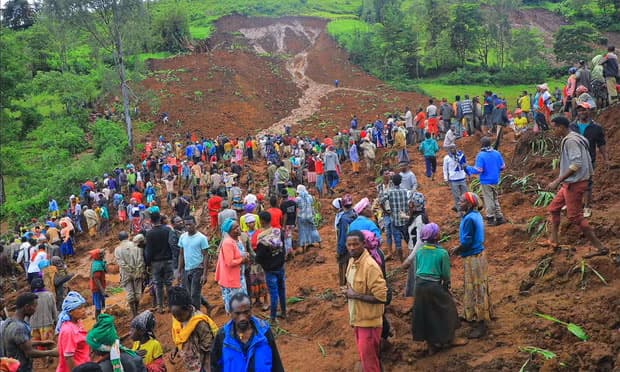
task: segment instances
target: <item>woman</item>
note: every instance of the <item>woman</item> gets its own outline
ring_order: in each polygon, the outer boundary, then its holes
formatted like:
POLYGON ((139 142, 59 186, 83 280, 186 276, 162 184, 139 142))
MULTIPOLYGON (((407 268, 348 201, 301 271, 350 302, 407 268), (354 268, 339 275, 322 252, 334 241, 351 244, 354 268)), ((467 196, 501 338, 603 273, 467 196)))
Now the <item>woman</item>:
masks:
POLYGON ((249 262, 249 256, 244 251, 243 245, 238 240, 241 234, 239 224, 233 219, 229 217, 222 225, 222 240, 221 247, 219 252, 215 275, 215 279, 221 287, 226 313, 230 314, 229 302, 231 297, 238 292, 243 292, 247 294, 247 290, 244 272, 243 268, 243 264, 249 262))
POLYGON ((169 300, 170 310, 173 317, 172 322, 172 339, 175 345, 175 349, 171 355, 171 363, 179 366, 178 370, 190 372, 203 372, 207 370, 209 362, 209 352, 215 336, 218 331, 218 327, 212 319, 194 308, 192 304, 190 295, 186 289, 181 287, 171 287, 169 294, 169 300))
POLYGON ((352 165, 352 171, 355 175, 359 175, 359 167, 360 169, 359 160, 360 162, 357 146, 353 140, 350 141, 349 155, 352 165))
POLYGON ((416 253, 416 261, 417 265, 416 274, 417 278, 415 290, 415 299, 412 318, 412 332, 414 341, 426 341, 428 346, 428 354, 432 355, 441 348, 453 345, 460 345, 464 344, 463 340, 455 340, 455 331, 459 326, 458 316, 455 304, 449 291, 450 287, 450 259, 447 251, 437 244, 439 237, 439 227, 434 223, 428 223, 421 229, 420 236, 424 244, 416 253))
POLYGON ((295 199, 298 207, 298 215, 299 241, 299 246, 302 247, 302 251, 306 252, 308 247, 316 243, 320 245, 321 239, 314 223, 314 218, 313 197, 308 192, 304 185, 298 185, 296 190, 298 197, 295 199))
POLYGON ((58 321, 56 325, 56 332, 58 336, 57 346, 58 344, 59 363, 55 372, 69 372, 75 367, 85 363, 90 362, 89 348, 86 342, 87 333, 82 326, 82 320, 86 315, 85 309, 86 305, 86 301, 78 292, 70 291, 64 299, 62 306, 62 310, 58 317, 58 321))
POLYGON ((244 206, 244 212, 246 213, 239 218, 240 224, 241 232, 247 232, 248 230, 248 226, 247 219, 251 216, 253 217, 254 221, 258 223, 257 228, 261 228, 260 224, 258 220, 258 216, 255 214, 256 208, 257 210, 257 205, 253 203, 244 206))
POLYGON ((93 361, 99 365, 103 371, 145 372, 146 372, 142 359, 137 353, 121 345, 114 323, 114 316, 107 314, 100 314, 94 326, 88 333, 86 340, 90 348, 93 361))
POLYGON ((130 325, 131 337, 134 342, 131 349, 136 352, 141 357, 148 372, 166 372, 165 363, 163 357, 163 349, 160 343, 156 338, 154 332, 156 324, 155 318, 153 314, 150 310, 146 310, 137 316, 132 320, 130 325))
POLYGON ((252 215, 248 215, 245 221, 248 227, 248 231, 241 234, 241 241, 245 247, 245 251, 249 253, 251 265, 249 269, 249 278, 246 277, 246 281, 249 285, 250 294, 256 305, 261 306, 263 311, 267 311, 269 308, 267 297, 267 289, 265 273, 261 266, 255 261, 257 244, 258 242, 257 237, 261 230, 256 230, 256 218, 252 215), (261 297, 263 298, 263 302, 261 304, 261 297))
POLYGON ((405 297, 414 297, 416 274, 416 253, 423 243, 420 236, 423 225, 429 222, 425 209, 425 198, 423 194, 419 192, 414 192, 411 197, 409 204, 411 214, 407 225, 409 255, 403 263, 402 268, 409 271, 408 272, 407 280, 405 290, 405 297))
POLYGON ((464 286, 464 292, 463 303, 465 320, 473 324, 473 328, 468 338, 480 338, 487 334, 486 322, 490 321, 492 317, 492 308, 490 299, 488 279, 488 265, 484 249, 484 223, 481 215, 478 210, 481 206, 478 196, 472 192, 466 192, 461 196, 459 207, 464 214, 461 221, 459 231, 460 245, 450 252, 454 255, 458 254, 463 258, 464 286))
POLYGON ((66 221, 60 221, 61 231, 61 235, 62 241, 61 245, 60 250, 61 257, 74 256, 73 239, 72 235, 74 231, 73 228, 73 224, 66 221))
POLYGON ((66 289, 65 285, 68 281, 74 277, 74 274, 68 274, 66 266, 61 258, 57 256, 53 256, 51 260, 51 265, 54 267, 50 270, 52 277, 52 281, 50 282, 46 281, 46 278, 44 274, 44 283, 47 288, 54 291, 56 299, 57 310, 61 311, 63 302, 65 297, 66 289))

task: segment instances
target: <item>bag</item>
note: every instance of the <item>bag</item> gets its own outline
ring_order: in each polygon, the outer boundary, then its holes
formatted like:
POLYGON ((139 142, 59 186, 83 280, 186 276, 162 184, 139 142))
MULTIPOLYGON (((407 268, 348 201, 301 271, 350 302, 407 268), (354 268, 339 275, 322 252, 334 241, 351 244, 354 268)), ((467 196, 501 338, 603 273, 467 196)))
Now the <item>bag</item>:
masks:
POLYGON ((120 346, 120 341, 117 339, 113 345, 111 346, 110 355, 110 360, 113 372, 125 372, 121 363, 120 346))

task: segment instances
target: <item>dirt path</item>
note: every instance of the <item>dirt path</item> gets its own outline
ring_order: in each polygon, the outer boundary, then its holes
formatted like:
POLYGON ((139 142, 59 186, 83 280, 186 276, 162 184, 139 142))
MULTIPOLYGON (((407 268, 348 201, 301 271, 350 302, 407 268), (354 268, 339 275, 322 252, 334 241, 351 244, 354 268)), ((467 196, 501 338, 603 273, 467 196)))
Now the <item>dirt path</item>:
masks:
POLYGON ((321 105, 320 100, 335 91, 342 91, 373 94, 366 90, 338 87, 329 84, 319 83, 309 77, 306 73, 308 66, 308 56, 309 50, 315 47, 318 38, 323 31, 297 22, 290 23, 277 23, 266 26, 253 28, 243 28, 239 30, 249 41, 257 53, 262 54, 267 53, 263 45, 267 39, 276 44, 274 52, 280 54, 287 54, 291 52, 286 41, 287 36, 305 38, 308 46, 287 61, 286 68, 290 74, 293 81, 303 93, 299 100, 299 107, 292 110, 290 114, 259 133, 260 134, 283 132, 285 125, 297 124, 311 116, 319 110, 321 105))

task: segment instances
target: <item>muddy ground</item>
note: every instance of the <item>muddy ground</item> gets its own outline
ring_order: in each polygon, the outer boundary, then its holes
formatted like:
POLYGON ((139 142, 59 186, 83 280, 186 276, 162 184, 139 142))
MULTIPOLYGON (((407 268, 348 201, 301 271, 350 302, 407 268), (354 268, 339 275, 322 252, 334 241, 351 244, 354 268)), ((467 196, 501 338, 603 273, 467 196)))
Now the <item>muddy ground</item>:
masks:
MULTIPOLYGON (((594 213, 590 221, 603 241, 614 252, 610 256, 591 259, 582 274, 582 256, 592 250, 577 230, 564 222, 562 243, 566 249, 555 253, 536 244, 540 239, 527 232, 527 223, 534 216, 546 216, 544 208, 534 207, 536 184, 545 185, 558 173, 552 167, 553 152, 545 156, 531 155, 531 142, 541 140, 541 135, 523 138, 518 144, 510 132, 501 148, 508 166, 500 200, 509 223, 486 230, 486 246, 490 267, 490 287, 496 317, 486 338, 427 357, 420 357, 425 345, 411 341, 410 318, 411 299, 403 298, 405 275, 397 270, 398 262, 388 261, 388 275, 395 292, 394 301, 386 310, 396 333, 382 354, 385 371, 517 371, 531 356, 519 347, 534 346, 554 351, 558 356, 548 362, 538 355, 528 362, 525 370, 610 371, 620 368, 620 270, 614 260, 620 252, 620 202, 614 181, 620 178, 620 135, 611 129, 619 123, 620 106, 601 112, 598 118, 608 131, 609 166, 598 168, 594 178, 594 213), (536 317, 536 311, 581 325, 591 338, 583 343, 561 326, 536 317), (513 182, 532 173, 525 192, 513 182), (602 276, 606 283, 597 277, 594 270, 602 276)), ((210 136, 222 133, 240 136, 290 123, 294 133, 322 137, 347 127, 352 114, 356 113, 364 124, 377 116, 424 104, 429 99, 418 94, 394 91, 348 62, 347 56, 324 31, 325 21, 311 18, 255 19, 233 16, 219 21, 220 31, 210 44, 216 47, 211 52, 151 62, 152 76, 143 83, 159 97, 162 110, 170 113, 172 126, 157 125, 151 135, 182 136, 188 130, 210 136), (343 84, 337 90, 332 83, 338 78, 343 84)), ((322 245, 294 258, 287 266, 287 297, 300 296, 306 299, 289 307, 289 318, 279 324, 277 342, 287 371, 350 371, 359 368, 357 352, 344 298, 338 291, 333 214, 329 199, 320 199, 325 222, 321 227, 322 245)), ((412 147, 409 151, 421 190, 426 196, 430 220, 439 224, 448 238, 443 246, 450 248, 458 244, 458 218, 451 209, 452 200, 448 187, 424 177, 424 160, 412 147)), ((97 246, 113 249, 117 242, 111 237, 94 241, 83 240, 78 245, 79 258, 68 263, 81 274, 70 286, 87 294, 87 250, 97 246)), ((353 193, 355 201, 365 196, 374 197, 374 174, 364 170, 358 178, 350 175, 350 164, 344 164, 344 181, 337 191, 353 193)), ((118 316, 119 334, 126 334, 129 320, 122 293, 110 296, 111 312, 118 316)), ((459 309, 462 296, 462 260, 452 258, 452 288, 459 309)), ((171 347, 170 314, 158 315, 157 336, 168 351, 171 347)), ((472 163, 479 148, 479 137, 468 137, 458 142, 472 163)), ((211 277, 203 292, 213 304, 221 304, 220 290, 211 277)), ((265 183, 265 165, 257 163, 252 166, 259 183, 265 183)), ((393 164, 396 160, 385 150, 379 150, 378 160, 393 164)), ((221 305, 212 314, 219 325, 227 320, 221 305)), ((201 230, 210 235, 209 227, 203 223, 201 230)), ((465 334, 469 327, 464 323, 459 333, 465 334)), ((148 307, 149 299, 144 298, 142 308, 148 307)), ((146 105, 142 112, 149 116, 146 105)))

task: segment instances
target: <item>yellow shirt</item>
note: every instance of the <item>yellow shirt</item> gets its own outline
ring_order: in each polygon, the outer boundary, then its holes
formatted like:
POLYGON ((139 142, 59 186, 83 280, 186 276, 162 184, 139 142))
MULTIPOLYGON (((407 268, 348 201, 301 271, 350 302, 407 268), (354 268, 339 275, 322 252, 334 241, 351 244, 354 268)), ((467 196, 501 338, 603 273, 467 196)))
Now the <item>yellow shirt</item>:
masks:
POLYGON ((158 341, 154 339, 150 339, 150 340, 142 344, 138 341, 134 342, 132 348, 133 351, 143 350, 147 352, 143 358, 144 365, 148 365, 157 359, 163 356, 163 349, 161 345, 158 341))
POLYGON ((531 108, 531 106, 530 99, 528 95, 524 95, 526 96, 523 96, 518 100, 520 107, 522 111, 527 113, 530 112, 531 108))
POLYGON ((523 117, 515 117, 514 120, 515 126, 520 129, 522 129, 526 127, 528 123, 528 122, 527 118, 523 117))

